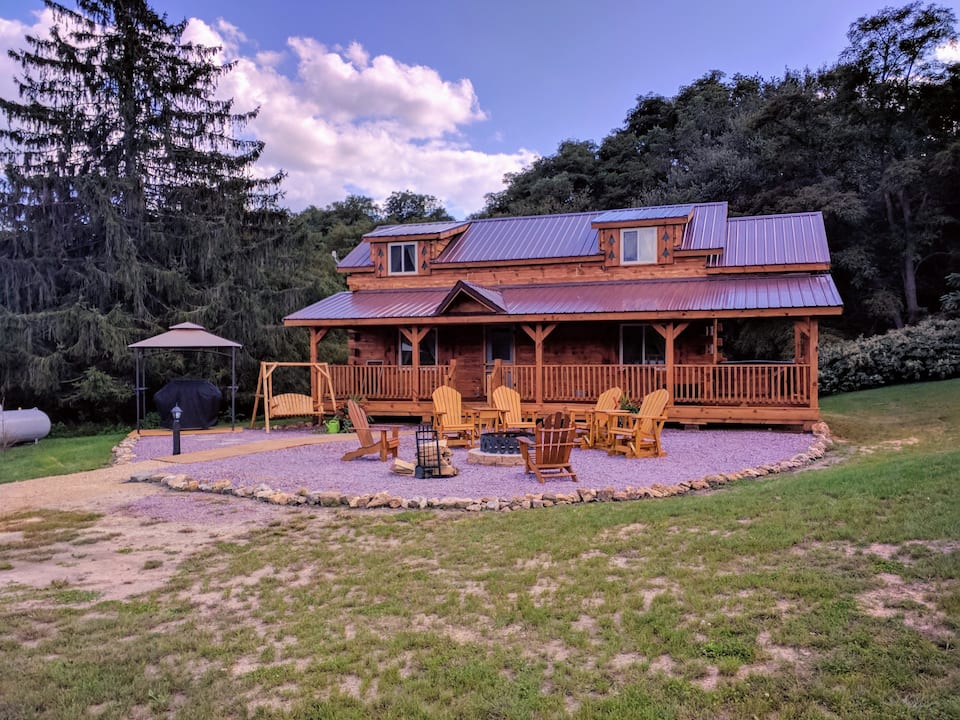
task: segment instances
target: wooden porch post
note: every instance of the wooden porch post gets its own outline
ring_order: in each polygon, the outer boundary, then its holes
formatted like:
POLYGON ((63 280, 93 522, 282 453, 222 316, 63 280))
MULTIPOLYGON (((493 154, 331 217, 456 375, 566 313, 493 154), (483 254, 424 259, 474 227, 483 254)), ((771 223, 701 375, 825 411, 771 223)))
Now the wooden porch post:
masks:
POLYGON ((328 328, 324 328, 310 327, 309 352, 309 360, 311 364, 310 378, 311 388, 311 398, 317 398, 319 389, 319 380, 318 375, 314 368, 318 360, 318 344, 326 335, 328 328))
POLYGON ((818 393, 818 344, 819 340, 818 319, 809 318, 808 361, 810 365, 810 407, 817 410, 819 406, 818 393))
POLYGON ((408 328, 400 328, 401 333, 411 342, 412 350, 412 400, 417 401, 420 397, 420 370, 419 347, 421 341, 427 333, 429 329, 423 329, 416 326, 408 328))
POLYGON ((666 383, 671 405, 675 402, 675 387, 676 379, 675 356, 675 350, 674 346, 675 338, 680 334, 689 326, 688 322, 678 324, 672 322, 664 324, 659 324, 655 323, 651 326, 664 338, 665 344, 665 353, 666 383))
POLYGON ((810 408, 817 409, 819 405, 818 396, 818 320, 809 317, 795 320, 794 327, 794 363, 799 364, 806 364, 810 367, 809 378, 809 385, 807 389, 810 408))
POLYGON ((534 341, 535 345, 536 370, 535 377, 535 401, 538 407, 542 406, 544 401, 543 364, 543 343, 547 336, 549 336, 556 327, 556 322, 545 326, 541 322, 533 326, 525 325, 520 325, 525 333, 534 341))
POLYGON ((498 387, 503 384, 502 375, 502 359, 496 357, 493 361, 493 366, 490 373, 486 378, 486 400, 488 406, 493 406, 492 392, 498 387))

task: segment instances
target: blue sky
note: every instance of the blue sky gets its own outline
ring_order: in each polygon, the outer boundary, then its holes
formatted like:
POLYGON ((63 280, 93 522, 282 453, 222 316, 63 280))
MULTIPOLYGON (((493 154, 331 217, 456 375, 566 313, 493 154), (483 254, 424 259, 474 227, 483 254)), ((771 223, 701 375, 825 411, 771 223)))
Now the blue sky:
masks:
MULTIPOLYGON (((886 5, 880 0, 813 0, 786 2, 757 0, 619 1, 524 0, 442 1, 239 2, 235 0, 153 0, 152 6, 173 20, 196 18, 189 32, 192 38, 225 46, 224 58, 242 61, 224 89, 242 106, 261 105, 261 118, 252 129, 268 144, 264 170, 287 170, 287 205, 297 210, 311 203, 321 207, 354 191, 381 199, 392 190, 406 188, 438 196, 457 217, 480 208, 484 193, 500 190, 503 173, 517 171, 567 138, 599 140, 620 125, 639 95, 651 93, 669 96, 713 68, 729 74, 782 75, 785 69, 817 68, 835 61, 845 45, 849 23, 886 5)), ((6 0, 0 10, 0 49, 16 45, 17 32, 44 27, 40 0, 6 0)), ((0 67, 0 92, 10 92, 10 64, 0 67)), ((957 2, 940 3, 957 11, 957 2)))

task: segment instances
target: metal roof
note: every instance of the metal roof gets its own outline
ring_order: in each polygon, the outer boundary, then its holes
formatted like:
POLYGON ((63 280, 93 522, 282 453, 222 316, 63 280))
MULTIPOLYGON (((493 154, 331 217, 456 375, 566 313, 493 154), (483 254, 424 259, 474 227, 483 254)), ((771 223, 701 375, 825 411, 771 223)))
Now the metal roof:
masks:
POLYGON ((477 284, 462 280, 458 280, 437 307, 434 314, 443 314, 453 305, 455 300, 462 295, 470 298, 484 306, 491 312, 505 313, 506 309, 502 295, 499 290, 487 288, 477 284))
MULTIPOLYGON (((816 212, 785 215, 727 218, 727 202, 622 209, 610 211, 486 219, 469 221, 386 226, 366 235, 366 239, 425 234, 464 228, 434 261, 435 265, 484 262, 500 262, 565 258, 596 257, 599 252, 595 223, 691 217, 685 228, 680 250, 712 253, 707 267, 720 268, 749 267, 767 265, 826 264, 830 262, 826 235, 821 214, 816 212)), ((362 242, 338 263, 341 269, 372 268, 368 242, 362 242)))
POLYGON ((767 265, 823 264, 831 262, 823 219, 820 212, 811 212, 781 215, 731 218, 727 223, 726 241, 723 254, 718 258, 712 258, 709 267, 745 267, 767 265))
POLYGON ((692 217, 685 229, 680 250, 697 250, 722 249, 724 245, 727 217, 727 202, 718 202, 718 203, 695 204, 692 217))
POLYGON ((593 222, 598 223, 629 222, 636 221, 681 218, 687 218, 693 209, 693 204, 671 205, 622 209, 607 211, 594 218, 593 222))
MULTIPOLYGON (((797 273, 772 276, 750 275, 722 275, 686 279, 619 281, 592 283, 563 283, 543 285, 505 286, 485 290, 499 292, 508 315, 555 315, 589 313, 618 313, 720 311, 786 309, 828 309, 842 307, 842 302, 832 278, 826 274, 797 273)), ((287 321, 430 318, 452 289, 448 287, 408 290, 340 292, 286 317, 287 321)))
POLYGON ((581 213, 485 219, 472 222, 466 232, 444 250, 434 263, 454 263, 575 257, 598 254, 597 231, 590 225, 599 213, 581 213))
POLYGON ((362 241, 357 245, 338 263, 338 268, 351 268, 372 267, 373 263, 370 254, 370 245, 362 241))
POLYGON ((504 300, 501 292, 497 289, 488 288, 468 281, 460 281, 464 287, 468 288, 478 295, 486 300, 488 304, 505 310, 504 300))
POLYGON ((437 222, 398 224, 378 227, 363 236, 365 238, 400 237, 415 235, 439 234, 467 226, 470 221, 444 221, 437 222))
POLYGON ((169 331, 135 343, 129 344, 128 347, 138 349, 161 348, 165 349, 229 347, 238 348, 243 346, 239 343, 219 337, 207 332, 202 326, 192 323, 186 322, 169 327, 169 331))

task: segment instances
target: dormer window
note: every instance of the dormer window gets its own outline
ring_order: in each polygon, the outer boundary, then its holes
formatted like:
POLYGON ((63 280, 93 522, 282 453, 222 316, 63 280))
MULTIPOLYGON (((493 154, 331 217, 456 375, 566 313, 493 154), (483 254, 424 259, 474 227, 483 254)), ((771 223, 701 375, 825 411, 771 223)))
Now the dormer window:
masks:
POLYGON ((389 262, 389 275, 413 274, 417 273, 417 242, 399 242, 388 244, 389 262))
POLYGON ((621 231, 621 264, 652 264, 657 262, 657 231, 655 227, 641 227, 643 228, 625 229, 621 231))

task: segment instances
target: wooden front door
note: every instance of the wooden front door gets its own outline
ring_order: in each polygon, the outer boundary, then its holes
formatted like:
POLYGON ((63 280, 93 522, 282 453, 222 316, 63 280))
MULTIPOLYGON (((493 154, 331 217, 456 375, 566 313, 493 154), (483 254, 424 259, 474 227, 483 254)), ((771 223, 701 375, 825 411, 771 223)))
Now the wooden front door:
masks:
POLYGON ((493 369, 495 361, 499 360, 502 367, 503 374, 501 380, 502 384, 513 387, 513 381, 511 369, 515 358, 514 326, 493 326, 485 328, 485 373, 488 377, 493 369))

